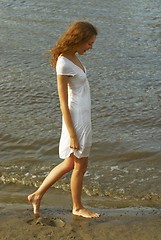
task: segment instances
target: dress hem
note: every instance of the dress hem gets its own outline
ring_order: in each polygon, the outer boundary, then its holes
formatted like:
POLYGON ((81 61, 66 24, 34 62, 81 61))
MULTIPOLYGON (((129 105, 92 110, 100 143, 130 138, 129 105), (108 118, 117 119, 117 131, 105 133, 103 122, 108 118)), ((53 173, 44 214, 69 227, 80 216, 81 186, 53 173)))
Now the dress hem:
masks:
POLYGON ((73 153, 75 157, 79 159, 87 157, 89 157, 90 154, 89 153, 87 154, 82 154, 82 155, 77 152, 77 150, 70 149, 72 150, 66 155, 64 155, 64 156, 59 154, 59 158, 61 159, 65 159, 69 157, 71 157, 69 156, 73 153))

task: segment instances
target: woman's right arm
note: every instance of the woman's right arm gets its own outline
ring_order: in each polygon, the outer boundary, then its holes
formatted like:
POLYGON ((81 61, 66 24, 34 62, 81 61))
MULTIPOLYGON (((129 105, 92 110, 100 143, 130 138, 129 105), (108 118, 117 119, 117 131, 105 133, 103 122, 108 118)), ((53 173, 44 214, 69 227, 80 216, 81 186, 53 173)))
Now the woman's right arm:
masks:
POLYGON ((64 75, 57 75, 57 79, 58 93, 60 102, 60 106, 63 117, 69 133, 70 139, 70 147, 75 149, 79 149, 79 144, 78 140, 73 124, 71 116, 68 105, 68 83, 69 77, 64 75))

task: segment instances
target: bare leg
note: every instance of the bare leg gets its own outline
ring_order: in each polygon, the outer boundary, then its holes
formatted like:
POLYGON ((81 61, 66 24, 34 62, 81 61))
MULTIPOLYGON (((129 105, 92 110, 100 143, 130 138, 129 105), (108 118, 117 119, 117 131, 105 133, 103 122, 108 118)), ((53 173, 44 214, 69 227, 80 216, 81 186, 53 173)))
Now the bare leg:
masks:
POLYGON ((81 200, 82 187, 83 181, 83 177, 87 167, 88 159, 89 158, 85 158, 77 159, 75 156, 74 159, 74 168, 71 179, 71 186, 73 205, 73 209, 72 213, 75 215, 80 216, 87 218, 96 218, 100 216, 100 215, 87 209, 83 207, 81 200))
POLYGON ((39 214, 40 212, 40 206, 41 200, 46 191, 57 181, 66 173, 72 170, 74 166, 74 160, 73 156, 70 156, 70 157, 66 159, 61 163, 54 168, 44 180, 40 187, 34 193, 29 195, 28 197, 28 201, 33 205, 34 213, 35 214, 39 214))

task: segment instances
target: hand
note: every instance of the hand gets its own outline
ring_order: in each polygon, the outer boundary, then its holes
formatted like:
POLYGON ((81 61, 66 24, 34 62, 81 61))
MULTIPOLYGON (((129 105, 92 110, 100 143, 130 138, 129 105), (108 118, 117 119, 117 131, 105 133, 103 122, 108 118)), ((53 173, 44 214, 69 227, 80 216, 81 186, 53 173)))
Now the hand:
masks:
POLYGON ((71 137, 70 140, 70 148, 72 148, 78 150, 79 150, 79 142, 77 136, 73 137, 71 137))

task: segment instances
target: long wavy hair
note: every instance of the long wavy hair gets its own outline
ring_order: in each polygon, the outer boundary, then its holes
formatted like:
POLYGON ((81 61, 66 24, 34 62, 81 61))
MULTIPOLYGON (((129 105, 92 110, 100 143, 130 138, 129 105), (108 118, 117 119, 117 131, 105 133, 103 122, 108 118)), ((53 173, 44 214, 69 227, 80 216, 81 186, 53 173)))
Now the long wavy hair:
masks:
POLYGON ((93 35, 97 36, 97 29, 91 23, 84 21, 75 21, 77 22, 73 22, 60 38, 58 40, 53 48, 49 51, 52 55, 51 59, 51 63, 50 61, 52 67, 55 68, 57 60, 60 54, 72 50, 72 49, 80 44, 87 42, 93 35))

